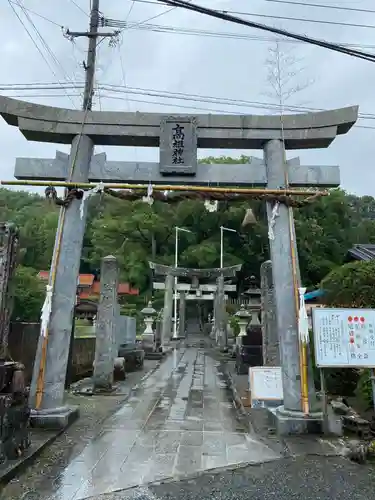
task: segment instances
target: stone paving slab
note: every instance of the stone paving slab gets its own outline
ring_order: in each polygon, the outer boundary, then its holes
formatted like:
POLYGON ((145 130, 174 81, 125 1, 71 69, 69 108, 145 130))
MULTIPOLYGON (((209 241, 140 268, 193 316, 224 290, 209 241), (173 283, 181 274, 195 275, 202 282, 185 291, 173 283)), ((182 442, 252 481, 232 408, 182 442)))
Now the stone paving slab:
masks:
POLYGON ((116 413, 105 421, 101 431, 65 469, 53 480, 56 486, 49 496, 40 496, 41 500, 79 500, 168 478, 176 478, 214 468, 246 462, 258 463, 280 458, 279 454, 247 433, 239 421, 233 405, 228 399, 228 390, 217 363, 200 348, 182 348, 164 362, 154 373, 139 384, 130 397, 116 413))

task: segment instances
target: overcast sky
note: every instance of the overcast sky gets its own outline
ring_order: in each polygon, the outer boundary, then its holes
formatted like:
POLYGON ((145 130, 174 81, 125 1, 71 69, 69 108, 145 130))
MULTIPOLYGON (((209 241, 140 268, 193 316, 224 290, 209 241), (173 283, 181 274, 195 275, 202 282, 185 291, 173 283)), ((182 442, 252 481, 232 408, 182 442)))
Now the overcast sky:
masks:
MULTIPOLYGON (((265 114, 273 111, 248 105, 232 106, 220 103, 195 102, 189 95, 195 94, 220 98, 275 104, 278 100, 269 96, 271 89, 267 79, 269 49, 276 47, 270 34, 182 10, 145 2, 126 0, 101 0, 101 10, 106 17, 140 24, 138 29, 123 30, 120 44, 111 49, 106 41, 100 44, 98 60, 97 83, 133 87, 155 91, 180 92, 189 94, 182 100, 129 93, 118 87, 116 92, 104 89, 94 100, 94 108, 111 110, 198 113, 223 111, 246 114, 265 114), (203 36, 202 31, 237 34, 243 38, 203 36), (149 29, 149 24, 172 28, 173 33, 154 32, 149 29), (177 33, 182 29, 200 31, 199 35, 177 33)), ((0 85, 54 82, 82 82, 84 78, 83 62, 87 40, 77 40, 75 44, 65 38, 59 25, 74 30, 86 30, 90 0, 1 0, 0 17, 2 21, 1 74, 0 85), (38 32, 18 7, 19 3, 47 20, 27 11, 38 32), (44 58, 36 48, 27 33, 25 26, 39 46, 44 58), (12 5, 23 21, 24 27, 13 11, 12 5)), ((282 42, 279 49, 295 59, 293 87, 307 87, 289 99, 288 104, 308 107, 329 109, 358 104, 362 113, 375 113, 375 64, 304 44, 292 44, 282 42)), ((192 0, 199 4, 223 10, 231 10, 263 15, 284 16, 347 23, 373 25, 373 29, 347 26, 251 17, 245 18, 332 41, 374 46, 362 49, 375 53, 375 13, 359 12, 274 3, 264 0, 192 0)), ((361 120, 347 135, 340 137, 326 150, 293 152, 292 156, 298 155, 305 164, 341 165, 342 187, 354 193, 375 195, 375 120, 361 120)), ((12 179, 15 160, 19 156, 46 157, 54 156, 55 150, 68 151, 64 146, 28 142, 16 128, 8 126, 0 118, 0 179, 12 179)), ((39 103, 63 107, 81 107, 80 90, 9 91, 0 88, 0 93, 39 103), (77 95, 68 97, 65 93, 77 95)), ((158 161, 158 151, 153 149, 117 148, 98 148, 99 152, 105 150, 109 159, 158 161)), ((306 0, 316 4, 375 10, 374 0, 306 0)), ((212 151, 200 150, 199 155, 224 154, 236 156, 242 153, 260 155, 257 151, 212 151)))

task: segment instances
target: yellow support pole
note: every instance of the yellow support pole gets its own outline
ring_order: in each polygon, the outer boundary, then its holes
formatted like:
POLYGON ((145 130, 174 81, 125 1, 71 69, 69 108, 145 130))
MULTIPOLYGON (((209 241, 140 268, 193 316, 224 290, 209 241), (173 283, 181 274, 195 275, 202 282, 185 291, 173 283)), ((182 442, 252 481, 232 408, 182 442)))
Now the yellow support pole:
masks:
MULTIPOLYGON (((226 193, 247 195, 272 195, 277 196, 281 195, 296 196, 313 196, 318 193, 315 191, 306 191, 294 189, 280 189, 254 188, 222 187, 201 186, 187 185, 152 185, 154 191, 172 191, 212 193, 226 193)), ((11 180, 9 181, 0 181, 0 185, 5 186, 22 186, 45 187, 60 187, 82 189, 91 189, 98 185, 94 183, 78 183, 62 181, 45 181, 11 180)), ((107 184, 103 183, 103 188, 112 189, 141 190, 147 190, 148 184, 109 183, 107 184)), ((329 195, 329 191, 321 191, 318 195, 323 196, 329 195)))

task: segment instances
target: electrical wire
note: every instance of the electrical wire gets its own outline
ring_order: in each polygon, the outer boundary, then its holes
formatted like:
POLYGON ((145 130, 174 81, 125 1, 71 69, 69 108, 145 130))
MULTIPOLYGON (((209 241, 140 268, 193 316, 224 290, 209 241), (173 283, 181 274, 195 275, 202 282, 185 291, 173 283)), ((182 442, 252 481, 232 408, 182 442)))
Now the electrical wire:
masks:
POLYGON ((312 45, 319 46, 326 49, 352 56, 357 58, 375 62, 375 55, 368 53, 346 48, 337 44, 333 44, 323 40, 313 38, 266 25, 245 20, 241 18, 195 4, 189 3, 183 0, 159 0, 168 5, 178 7, 218 19, 253 28, 258 29, 294 39, 304 41, 312 45))
MULTIPOLYGON (((364 13, 374 13, 375 15, 375 10, 368 9, 362 8, 348 7, 336 6, 321 4, 312 3, 308 2, 285 0, 264 0, 264 1, 272 3, 284 4, 295 5, 306 7, 313 7, 327 9, 355 12, 364 13)), ((142 2, 146 0, 135 0, 142 2)), ((154 3, 153 1, 149 3, 154 3)))
MULTIPOLYGON (((134 94, 142 96, 155 97, 166 99, 173 99, 214 104, 218 104, 235 107, 246 107, 270 110, 279 112, 280 108, 278 103, 273 103, 261 101, 253 101, 205 95, 179 92, 163 91, 155 89, 148 89, 136 87, 129 87, 126 85, 102 84, 95 87, 107 92, 126 94, 134 94)), ((47 84, 43 87, 42 84, 6 84, 0 86, 0 91, 13 91, 17 92, 21 91, 40 90, 61 90, 57 84, 47 84)), ((314 112, 325 111, 328 109, 293 105, 284 105, 284 110, 295 112, 314 112)), ((375 113, 359 112, 359 118, 366 120, 375 120, 375 113)), ((85 86, 81 82, 72 87, 66 86, 67 89, 75 90, 75 88, 85 86)), ((11 97, 27 97, 23 94, 13 95, 11 97)), ((32 96, 40 97, 40 94, 29 94, 28 96, 32 96)), ((106 95, 107 98, 116 98, 114 97, 106 95)), ((51 94, 50 97, 56 96, 56 94, 51 94)), ((143 101, 134 101, 138 103, 143 101)), ((229 112, 221 110, 220 112, 229 112)), ((238 113, 243 115, 243 112, 238 113)))
MULTIPOLYGON (((70 80, 74 84, 57 58, 46 42, 36 26, 23 6, 19 0, 15 2, 11 2, 8 0, 8 2, 12 10, 18 19, 36 48, 45 61, 55 77, 57 78, 59 85, 61 85, 61 81, 47 59, 39 46, 21 18, 13 5, 16 4, 21 10, 31 25, 38 37, 42 45, 50 56, 57 67, 61 71, 64 76, 66 80, 70 80)), ((71 97, 67 96, 71 102, 74 108, 76 108, 75 104, 71 97)))
MULTIPOLYGON (((61 83, 54 69, 39 46, 34 39, 32 35, 28 29, 12 4, 14 3, 8 0, 10 7, 20 22, 29 37, 43 59, 46 63, 49 68, 60 84, 62 84, 61 83)), ((68 97, 72 103, 75 108, 75 106, 74 101, 69 97, 68 97)))
MULTIPOLYGON (((189 110, 200 111, 204 111, 212 113, 229 114, 239 116, 243 116, 244 112, 214 108, 210 108, 197 105, 198 106, 190 105, 183 105, 179 103, 175 103, 155 101, 117 96, 110 95, 101 93, 101 99, 109 99, 130 102, 162 106, 174 107, 189 110)), ((25 98, 34 97, 61 97, 66 94, 48 94, 44 95, 34 94, 19 94, 11 96, 13 97, 25 98)), ((277 111, 270 103, 269 105, 259 106, 254 105, 249 107, 253 107, 257 109, 263 109, 271 111, 277 111)), ((375 126, 359 125, 355 123, 354 127, 364 129, 375 130, 375 126)), ((295 111, 294 107, 284 106, 284 110, 295 111)), ((361 115, 360 120, 375 119, 375 117, 362 117, 361 115)), ((71 94, 74 96, 77 94, 71 94)), ((322 109, 317 111, 323 111, 322 109)))
MULTIPOLYGON (((317 19, 301 18, 281 16, 276 16, 265 14, 258 14, 251 12, 246 12, 234 10, 219 10, 216 12, 221 12, 227 14, 234 14, 244 16, 262 17, 272 19, 278 19, 288 21, 294 21, 310 23, 324 24, 328 24, 342 26, 349 26, 357 28, 367 28, 374 29, 375 25, 352 23, 343 23, 335 21, 328 21, 324 19, 317 19)), ((362 12, 375 14, 375 10, 340 7, 329 5, 314 4, 301 2, 294 2, 286 0, 263 0, 266 2, 270 2, 294 5, 301 5, 305 7, 322 7, 328 9, 346 10, 349 11, 362 12)), ((163 4, 168 5, 168 3, 163 0, 156 1, 146 0, 133 0, 136 2, 154 5, 163 4)))
POLYGON ((71 3, 79 10, 89 18, 90 17, 89 13, 88 13, 81 7, 74 1, 76 0, 70 0, 71 3))
MULTIPOLYGON (((62 29, 63 29, 63 26, 56 22, 24 6, 23 5, 23 9, 44 20, 62 29)), ((19 6, 14 0, 8 0, 9 5, 10 4, 13 4, 19 6)))
MULTIPOLYGON (((222 32, 195 29, 181 28, 170 26, 152 25, 146 24, 148 21, 165 14, 174 8, 155 16, 152 17, 140 22, 135 22, 130 26, 126 26, 122 29, 148 29, 155 32, 164 32, 169 33, 202 36, 209 36, 223 38, 233 38, 237 39, 267 42, 294 43, 307 43, 300 40, 293 40, 278 38, 268 38, 243 34, 222 32)), ((371 49, 375 49, 375 45, 344 42, 340 42, 339 44, 344 47, 371 49)), ((43 19, 64 30, 64 26, 24 6, 23 9, 42 19, 43 19)), ((156 1, 146 0, 131 0, 134 2, 138 2, 161 6, 163 4, 156 1)), ((7 0, 11 3, 18 5, 12 0, 7 0)), ((229 13, 233 13, 236 11, 224 11, 229 13)), ((325 6, 321 5, 322 7, 332 8, 329 6, 325 6)), ((338 44, 337 42, 333 42, 331 43, 338 44)), ((272 0, 264 0, 268 2, 272 0)), ((331 7, 334 8, 340 8, 338 7, 331 7)))
MULTIPOLYGON (((284 43, 309 43, 305 41, 276 38, 269 38, 237 33, 212 31, 202 29, 186 28, 171 26, 147 24, 130 23, 104 18, 107 26, 116 27, 122 31, 126 29, 135 29, 170 34, 193 35, 197 36, 243 40, 246 41, 258 41, 284 43)), ((361 44, 340 42, 341 47, 354 48, 366 48, 375 49, 375 45, 365 45, 361 44)))

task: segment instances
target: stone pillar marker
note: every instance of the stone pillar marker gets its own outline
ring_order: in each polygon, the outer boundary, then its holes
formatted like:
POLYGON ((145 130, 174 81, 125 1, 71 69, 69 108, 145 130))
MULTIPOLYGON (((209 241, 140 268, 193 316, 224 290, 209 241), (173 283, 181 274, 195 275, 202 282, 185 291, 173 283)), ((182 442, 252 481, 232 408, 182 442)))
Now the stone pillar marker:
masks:
POLYGON ((169 344, 172 333, 172 326, 173 304, 173 296, 174 278, 172 274, 167 274, 165 280, 165 289, 164 300, 163 317, 161 337, 161 346, 164 347, 165 345, 169 344))
POLYGON ((179 297, 179 337, 185 337, 186 325, 186 296, 185 292, 181 291, 180 290, 179 297))
POLYGON ((106 256, 102 261, 100 283, 100 296, 96 327, 96 341, 95 358, 93 378, 94 390, 101 391, 108 391, 112 390, 113 382, 114 363, 117 356, 116 347, 116 321, 118 310, 117 301, 118 279, 118 266, 117 259, 113 256, 106 256))
POLYGON ((263 345, 263 362, 265 366, 280 366, 280 358, 279 337, 276 319, 276 305, 274 293, 272 270, 272 263, 270 260, 263 262, 260 268, 261 284, 262 329, 263 345))
POLYGON ((217 314, 218 322, 217 326, 218 336, 218 343, 221 348, 225 348, 227 345, 226 315, 226 307, 224 285, 224 276, 219 276, 218 280, 217 303, 217 314))

